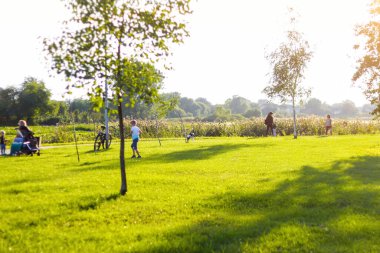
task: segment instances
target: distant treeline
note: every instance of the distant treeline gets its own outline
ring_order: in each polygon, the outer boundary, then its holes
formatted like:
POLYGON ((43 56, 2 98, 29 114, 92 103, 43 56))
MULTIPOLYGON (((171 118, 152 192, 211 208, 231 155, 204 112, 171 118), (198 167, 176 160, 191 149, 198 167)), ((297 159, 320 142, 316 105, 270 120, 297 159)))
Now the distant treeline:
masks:
MULTIPOLYGON (((179 103, 177 112, 172 112, 168 114, 168 118, 176 118, 179 113, 188 117, 204 121, 229 121, 237 119, 246 119, 264 117, 270 112, 274 112, 276 117, 283 118, 292 117, 292 106, 289 104, 275 104, 263 99, 253 102, 243 97, 236 95, 226 100, 224 104, 214 105, 209 102, 206 98, 201 98, 193 99, 185 97, 180 97, 180 93, 174 93, 171 95, 179 96, 179 103)), ((334 118, 341 118, 345 119, 352 118, 371 118, 371 112, 375 109, 373 105, 367 104, 358 108, 353 101, 347 100, 331 105, 327 104, 316 98, 310 98, 302 107, 298 106, 297 108, 297 115, 300 117, 315 116, 325 116, 329 114, 334 118)), ((138 112, 138 107, 136 107, 136 111, 138 112)))
MULTIPOLYGON (((6 125, 11 126, 16 124, 19 119, 26 119, 30 125, 54 125, 58 123, 66 123, 71 122, 84 123, 103 122, 103 111, 94 112, 92 102, 87 99, 78 99, 62 101, 51 100, 51 93, 45 86, 44 82, 32 77, 28 77, 19 87, 10 86, 5 88, 0 88, 0 125, 6 125)), ((160 94, 163 99, 175 98, 177 104, 173 110, 167 112, 166 118, 182 118, 199 121, 214 122, 229 121, 264 117, 270 112, 274 112, 277 118, 285 118, 292 116, 291 105, 271 103, 266 100, 260 100, 253 102, 240 96, 234 96, 226 100, 224 104, 220 104, 214 105, 205 98, 199 98, 195 99, 183 97, 178 92, 160 94)), ((301 107, 296 108, 300 117, 313 115, 322 116, 329 114, 334 118, 371 118, 370 113, 375 107, 368 104, 358 108, 352 101, 347 100, 331 105, 327 104, 316 98, 311 98, 301 107)), ((133 108, 129 108, 125 107, 124 113, 124 117, 128 118, 145 119, 153 119, 157 116, 157 111, 153 109, 153 105, 148 105, 138 101, 133 108)), ((115 116, 110 115, 110 120, 116 120, 115 116)))

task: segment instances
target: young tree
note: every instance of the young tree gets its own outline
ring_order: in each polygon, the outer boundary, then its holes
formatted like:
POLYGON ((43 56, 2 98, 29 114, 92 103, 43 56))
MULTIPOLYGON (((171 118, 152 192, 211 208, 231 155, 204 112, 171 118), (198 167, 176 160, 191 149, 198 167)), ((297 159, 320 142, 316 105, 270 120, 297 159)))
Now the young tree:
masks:
MULTIPOLYGON (((302 81, 304 78, 304 72, 307 63, 311 60, 312 54, 309 48, 309 43, 303 39, 302 34, 294 29, 287 32, 287 41, 280 44, 280 46, 273 52, 266 56, 267 59, 272 67, 270 85, 266 87, 263 91, 270 99, 277 97, 283 103, 290 101, 292 103, 293 113, 293 117, 294 137, 296 140, 297 136, 296 113, 295 107, 298 101, 299 100, 310 95, 311 90, 302 86, 302 81)), ((295 22, 295 18, 291 18, 291 23, 295 22)))
MULTIPOLYGON (((44 41, 45 49, 52 62, 52 69, 59 73, 63 73, 71 84, 67 87, 87 87, 89 96, 98 106, 102 106, 104 102, 103 96, 105 89, 101 82, 107 82, 111 95, 104 99, 111 99, 117 107, 120 137, 120 165, 122 182, 120 192, 123 196, 127 191, 124 150, 125 143, 122 101, 128 100, 127 106, 133 106, 137 98, 149 103, 153 102, 157 98, 162 76, 153 65, 166 59, 170 54, 170 44, 183 43, 183 39, 188 35, 185 24, 178 17, 190 13, 190 0, 149 1, 127 0, 67 0, 67 6, 74 16, 68 23, 60 38, 44 41)), ((161 64, 166 66, 165 61, 161 64)))
POLYGON ((159 142, 159 143, 161 147, 161 141, 159 135, 159 124, 158 119, 166 117, 170 111, 174 110, 177 106, 179 102, 179 98, 175 96, 171 97, 165 97, 167 96, 161 94, 158 101, 151 106, 150 111, 154 118, 156 123, 156 136, 159 142))
POLYGON ((370 10, 370 14, 372 14, 372 20, 366 24, 356 28, 356 35, 362 39, 360 43, 354 46, 354 49, 361 50, 364 54, 357 62, 358 65, 352 79, 354 83, 357 83, 363 81, 365 85, 364 89, 364 93, 369 102, 376 108, 370 113, 376 117, 380 117, 380 49, 379 45, 380 41, 380 0, 373 0, 370 10))

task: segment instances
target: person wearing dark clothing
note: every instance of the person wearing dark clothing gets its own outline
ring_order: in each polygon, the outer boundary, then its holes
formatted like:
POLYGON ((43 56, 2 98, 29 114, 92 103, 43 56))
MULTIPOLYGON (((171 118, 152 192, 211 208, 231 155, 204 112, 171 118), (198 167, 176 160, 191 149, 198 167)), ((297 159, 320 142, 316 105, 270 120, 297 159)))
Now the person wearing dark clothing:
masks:
POLYGON ((269 132, 271 136, 273 133, 273 126, 274 120, 272 115, 274 114, 271 112, 269 112, 266 118, 264 123, 267 127, 266 134, 267 137, 269 132))
POLYGON ((5 155, 6 144, 5 143, 5 131, 1 130, 0 133, 0 146, 1 150, 0 153, 1 155, 5 155))
POLYGON ((18 124, 19 125, 18 129, 21 134, 24 139, 24 140, 28 140, 32 138, 33 138, 33 132, 29 129, 25 120, 20 120, 18 124))

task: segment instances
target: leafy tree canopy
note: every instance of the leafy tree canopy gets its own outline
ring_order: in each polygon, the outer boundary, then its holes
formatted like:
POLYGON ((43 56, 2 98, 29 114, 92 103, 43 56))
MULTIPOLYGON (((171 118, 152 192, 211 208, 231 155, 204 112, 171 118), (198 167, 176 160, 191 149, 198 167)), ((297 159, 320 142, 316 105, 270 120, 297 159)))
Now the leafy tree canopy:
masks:
POLYGON ((356 83, 364 82, 364 93, 371 104, 376 106, 372 112, 376 117, 380 117, 380 46, 379 48, 380 40, 380 24, 379 20, 380 16, 380 1, 376 0, 373 0, 370 10, 372 17, 371 21, 364 25, 357 27, 356 32, 357 36, 361 38, 361 43, 354 46, 355 49, 359 49, 364 52, 364 55, 358 59, 356 71, 351 79, 356 83))

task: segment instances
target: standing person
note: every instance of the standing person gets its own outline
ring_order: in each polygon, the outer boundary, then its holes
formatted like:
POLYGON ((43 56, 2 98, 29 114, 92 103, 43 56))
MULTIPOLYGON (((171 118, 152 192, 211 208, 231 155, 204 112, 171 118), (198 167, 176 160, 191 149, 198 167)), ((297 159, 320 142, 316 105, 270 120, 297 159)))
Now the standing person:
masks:
POLYGON ((332 134, 332 122, 331 117, 329 114, 326 116, 325 125, 325 133, 327 136, 329 131, 331 136, 332 134))
POLYGON ((0 150, 1 155, 5 155, 6 146, 5 141, 5 131, 1 130, 0 133, 0 148, 1 152, 0 150))
POLYGON ((267 137, 268 135, 268 133, 273 134, 273 124, 274 120, 272 115, 274 114, 271 112, 269 112, 264 122, 264 123, 267 127, 266 134, 267 137))
POLYGON ((137 147, 138 140, 139 142, 140 135, 142 132, 138 126, 137 128, 137 124, 136 120, 132 120, 131 123, 132 126, 131 129, 132 142, 131 146, 133 153, 132 157, 130 158, 136 158, 136 154, 138 155, 137 158, 141 158, 140 154, 137 147))

